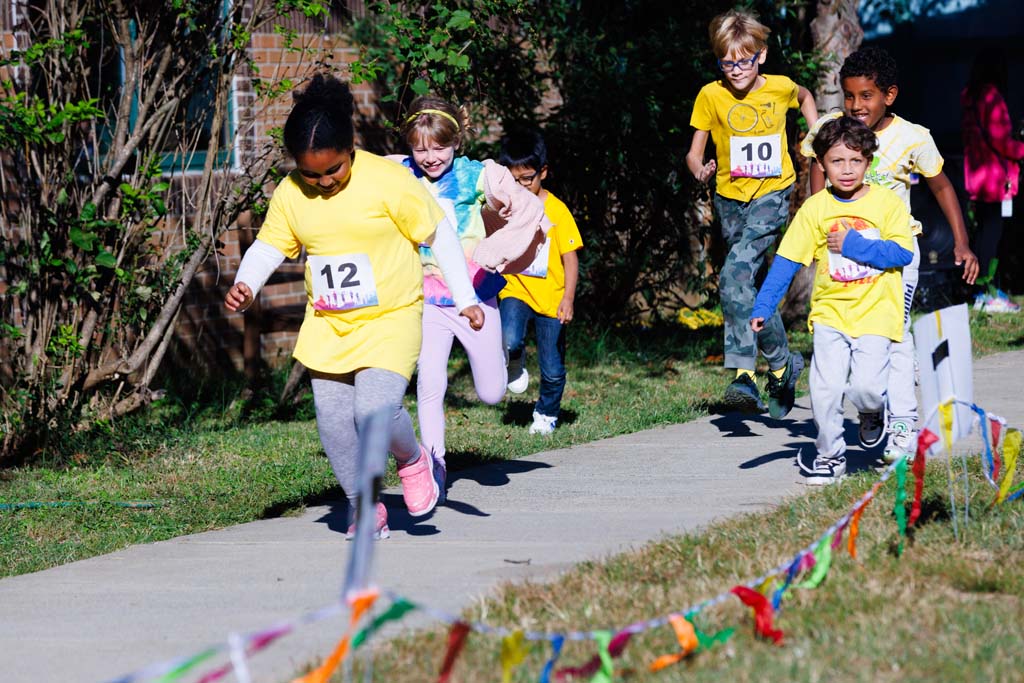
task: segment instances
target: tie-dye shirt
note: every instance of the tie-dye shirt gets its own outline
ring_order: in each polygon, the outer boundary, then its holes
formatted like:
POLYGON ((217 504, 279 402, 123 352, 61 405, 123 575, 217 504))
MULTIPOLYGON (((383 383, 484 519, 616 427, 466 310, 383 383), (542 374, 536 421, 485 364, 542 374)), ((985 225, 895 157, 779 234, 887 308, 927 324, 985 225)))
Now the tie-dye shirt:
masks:
MULTIPOLYGON (((467 268, 478 298, 483 302, 493 298, 505 286, 505 279, 502 275, 486 271, 473 261, 471 255, 476 247, 486 236, 481 210, 486 202, 484 186, 484 163, 464 157, 456 157, 451 168, 437 180, 431 181, 414 163, 411 157, 405 157, 402 162, 429 190, 444 210, 455 229, 466 256, 467 268)), ((419 246, 424 273, 424 298, 426 303, 441 306, 454 306, 454 301, 430 248, 424 244, 419 246)))

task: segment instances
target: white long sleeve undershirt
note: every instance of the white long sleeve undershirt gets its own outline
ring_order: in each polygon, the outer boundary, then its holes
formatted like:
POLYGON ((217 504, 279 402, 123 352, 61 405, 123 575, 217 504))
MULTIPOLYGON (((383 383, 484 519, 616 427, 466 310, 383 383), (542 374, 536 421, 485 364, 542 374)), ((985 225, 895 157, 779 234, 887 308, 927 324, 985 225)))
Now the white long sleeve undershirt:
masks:
MULTIPOLYGON (((440 221, 436 227, 435 232, 427 241, 440 268, 459 311, 480 303, 468 275, 464 253, 454 230, 447 218, 440 221)), ((254 300, 273 272, 282 264, 286 257, 279 249, 257 238, 245 253, 236 274, 235 283, 243 282, 250 288, 254 300)))

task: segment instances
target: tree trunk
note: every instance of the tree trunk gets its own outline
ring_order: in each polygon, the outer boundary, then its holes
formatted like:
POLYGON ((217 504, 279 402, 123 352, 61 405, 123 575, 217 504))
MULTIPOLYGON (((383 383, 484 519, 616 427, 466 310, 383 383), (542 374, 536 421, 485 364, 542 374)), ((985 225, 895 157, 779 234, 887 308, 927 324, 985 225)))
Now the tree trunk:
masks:
MULTIPOLYGON (((863 39, 863 33, 857 13, 859 0, 817 0, 815 19, 811 20, 810 27, 815 51, 823 56, 824 69, 814 96, 819 113, 841 110, 843 106, 843 95, 839 78, 839 71, 846 57, 858 49, 863 39)), ((801 269, 794 278, 785 301, 781 308, 781 315, 787 323, 804 318, 809 303, 813 284, 814 273, 813 265, 801 269)))

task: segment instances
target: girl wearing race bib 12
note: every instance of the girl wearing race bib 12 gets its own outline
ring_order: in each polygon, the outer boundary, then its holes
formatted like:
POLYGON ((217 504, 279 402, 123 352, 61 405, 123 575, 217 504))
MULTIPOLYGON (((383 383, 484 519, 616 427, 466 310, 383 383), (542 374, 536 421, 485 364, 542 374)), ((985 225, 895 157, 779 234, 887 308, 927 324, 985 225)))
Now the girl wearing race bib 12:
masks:
MULTIPOLYGON (((428 515, 437 503, 439 493, 429 452, 417 443, 410 416, 401 403, 420 350, 423 298, 419 244, 429 244, 450 288, 457 311, 471 329, 483 328, 486 319, 470 283, 458 240, 442 208, 400 164, 354 147, 353 98, 346 83, 318 73, 303 91, 298 92, 284 128, 284 142, 297 167, 274 191, 264 223, 253 245, 246 252, 224 303, 231 312, 246 309, 281 261, 306 251, 306 311, 293 356, 310 370, 320 440, 353 512, 357 510, 358 452, 364 426, 371 415, 384 411, 391 416, 390 451, 396 459, 404 500, 412 517, 428 515)), ((383 539, 389 535, 386 507, 377 502, 376 536, 383 539)))

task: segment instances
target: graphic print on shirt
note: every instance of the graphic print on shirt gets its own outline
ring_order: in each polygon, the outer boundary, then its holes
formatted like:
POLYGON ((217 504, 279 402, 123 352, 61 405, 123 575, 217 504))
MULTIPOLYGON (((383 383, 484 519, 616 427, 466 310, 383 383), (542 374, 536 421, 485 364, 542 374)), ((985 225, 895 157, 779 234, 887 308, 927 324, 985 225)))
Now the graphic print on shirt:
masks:
POLYGON ((313 293, 314 309, 320 311, 342 311, 378 305, 379 304, 373 271, 367 254, 359 253, 332 256, 308 256, 313 293))
POLYGON ((775 102, 760 103, 760 111, 753 106, 745 103, 736 103, 730 110, 727 116, 727 121, 731 129, 740 135, 730 135, 730 177, 759 178, 782 176, 782 146, 780 133, 757 135, 757 133, 774 129, 775 117, 775 102), (745 134, 751 132, 755 135, 745 134))
POLYGON ((892 173, 880 169, 880 165, 882 160, 881 154, 875 154, 869 167, 865 174, 864 183, 890 188, 893 188, 892 173))
MULTIPOLYGON (((852 260, 840 254, 829 251, 829 272, 832 279, 837 282, 854 283, 864 281, 870 281, 880 275, 882 271, 869 265, 852 260)), ((841 217, 833 221, 826 231, 830 233, 842 230, 855 230, 864 238, 874 240, 881 239, 881 234, 879 229, 869 222, 859 217, 841 217)))

